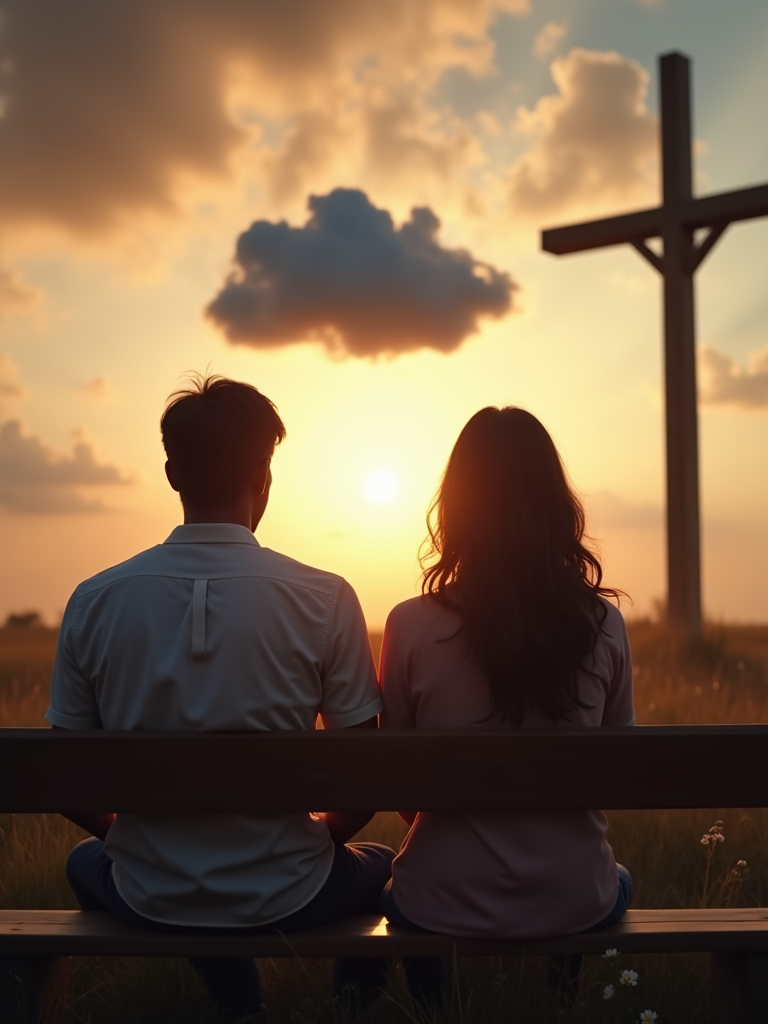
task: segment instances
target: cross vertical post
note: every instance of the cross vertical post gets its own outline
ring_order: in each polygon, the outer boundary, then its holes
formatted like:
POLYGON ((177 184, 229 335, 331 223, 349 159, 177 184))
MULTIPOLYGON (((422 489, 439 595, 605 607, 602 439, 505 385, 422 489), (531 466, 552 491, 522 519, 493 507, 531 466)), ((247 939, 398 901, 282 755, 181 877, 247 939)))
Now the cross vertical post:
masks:
POLYGON ((663 200, 660 206, 617 216, 542 231, 542 249, 560 255, 629 243, 662 276, 664 283, 664 304, 667 519, 667 598, 669 630, 680 640, 696 640, 702 632, 697 400, 695 342, 694 273, 731 223, 768 215, 768 184, 697 198, 693 196, 690 97, 690 60, 678 52, 661 56, 661 135, 663 200), (646 243, 650 238, 660 238, 664 249, 661 255, 646 243), (695 230, 705 230, 708 234, 697 243, 695 230))
POLYGON ((698 426, 695 349, 694 270, 694 231, 683 222, 683 206, 692 199, 691 121, 690 108, 690 62, 683 54, 673 53, 661 57, 661 120, 663 211, 663 257, 664 299, 667 520, 667 586, 669 627, 674 634, 692 639, 700 637, 702 625, 701 598, 698 426))

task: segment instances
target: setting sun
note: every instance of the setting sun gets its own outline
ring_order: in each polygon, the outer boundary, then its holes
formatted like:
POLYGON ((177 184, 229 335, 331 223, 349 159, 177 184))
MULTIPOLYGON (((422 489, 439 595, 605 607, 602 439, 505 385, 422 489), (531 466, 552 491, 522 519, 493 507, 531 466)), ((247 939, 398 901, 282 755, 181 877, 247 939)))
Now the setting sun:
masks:
POLYGON ((368 474, 364 482, 364 490, 367 498, 371 501, 377 503, 383 503, 391 501, 397 494, 399 490, 399 482, 393 474, 386 470, 376 470, 368 474))

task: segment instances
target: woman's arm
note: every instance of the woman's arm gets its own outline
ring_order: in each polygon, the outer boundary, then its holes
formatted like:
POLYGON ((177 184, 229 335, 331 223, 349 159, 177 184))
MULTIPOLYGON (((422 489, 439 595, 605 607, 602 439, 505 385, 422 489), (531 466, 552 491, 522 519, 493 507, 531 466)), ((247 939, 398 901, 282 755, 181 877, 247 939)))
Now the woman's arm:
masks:
MULTIPOLYGON (((379 681, 383 705, 383 709, 380 719, 380 728, 415 728, 415 711, 411 703, 407 663, 402 637, 398 635, 396 615, 393 611, 388 618, 383 635, 379 669, 379 681)), ((411 828, 418 814, 417 810, 402 810, 397 813, 411 828)))
POLYGON ((602 726, 632 726, 636 724, 633 702, 633 670, 630 646, 624 618, 615 606, 609 606, 611 619, 609 626, 610 634, 612 669, 612 677, 603 712, 602 726))

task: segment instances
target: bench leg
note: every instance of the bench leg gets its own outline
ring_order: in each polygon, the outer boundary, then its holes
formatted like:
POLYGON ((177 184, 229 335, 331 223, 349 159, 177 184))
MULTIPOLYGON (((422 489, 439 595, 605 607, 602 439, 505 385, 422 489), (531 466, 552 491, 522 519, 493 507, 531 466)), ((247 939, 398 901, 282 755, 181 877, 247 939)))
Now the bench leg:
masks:
POLYGON ((57 1024, 65 1009, 69 975, 70 957, 30 957, 26 958, 0 958, 0 1020, 5 1024, 57 1024))
POLYGON ((768 1017, 768 954, 743 952, 712 953, 712 988, 714 1019, 742 1024, 764 1024, 768 1017))

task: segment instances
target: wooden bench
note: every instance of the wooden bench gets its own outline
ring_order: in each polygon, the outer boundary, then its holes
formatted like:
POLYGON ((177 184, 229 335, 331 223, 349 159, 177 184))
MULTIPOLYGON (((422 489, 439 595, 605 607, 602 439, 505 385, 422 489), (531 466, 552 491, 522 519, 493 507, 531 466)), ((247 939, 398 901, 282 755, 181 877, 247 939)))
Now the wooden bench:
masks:
MULTIPOLYGON (((747 808, 768 806, 768 726, 713 726, 591 730, 431 732, 341 732, 238 734, 85 733, 0 729, 0 812, 21 813, 77 811, 254 811, 417 807, 434 810, 538 808, 542 809, 747 808)), ((41 910, 0 912, 0 957, 11 963, 21 989, 37 988, 38 1004, 28 998, 26 1021, 55 1020, 57 1007, 47 995, 58 989, 49 983, 62 968, 62 957, 85 955, 306 957, 434 955, 485 956, 599 953, 614 946, 624 953, 711 952, 721 1020, 756 1022, 768 1019, 768 908, 727 910, 631 910, 619 924, 599 932, 527 941, 465 939, 393 929, 378 917, 354 918, 328 927, 286 935, 170 935, 127 928, 107 914, 41 910)))

